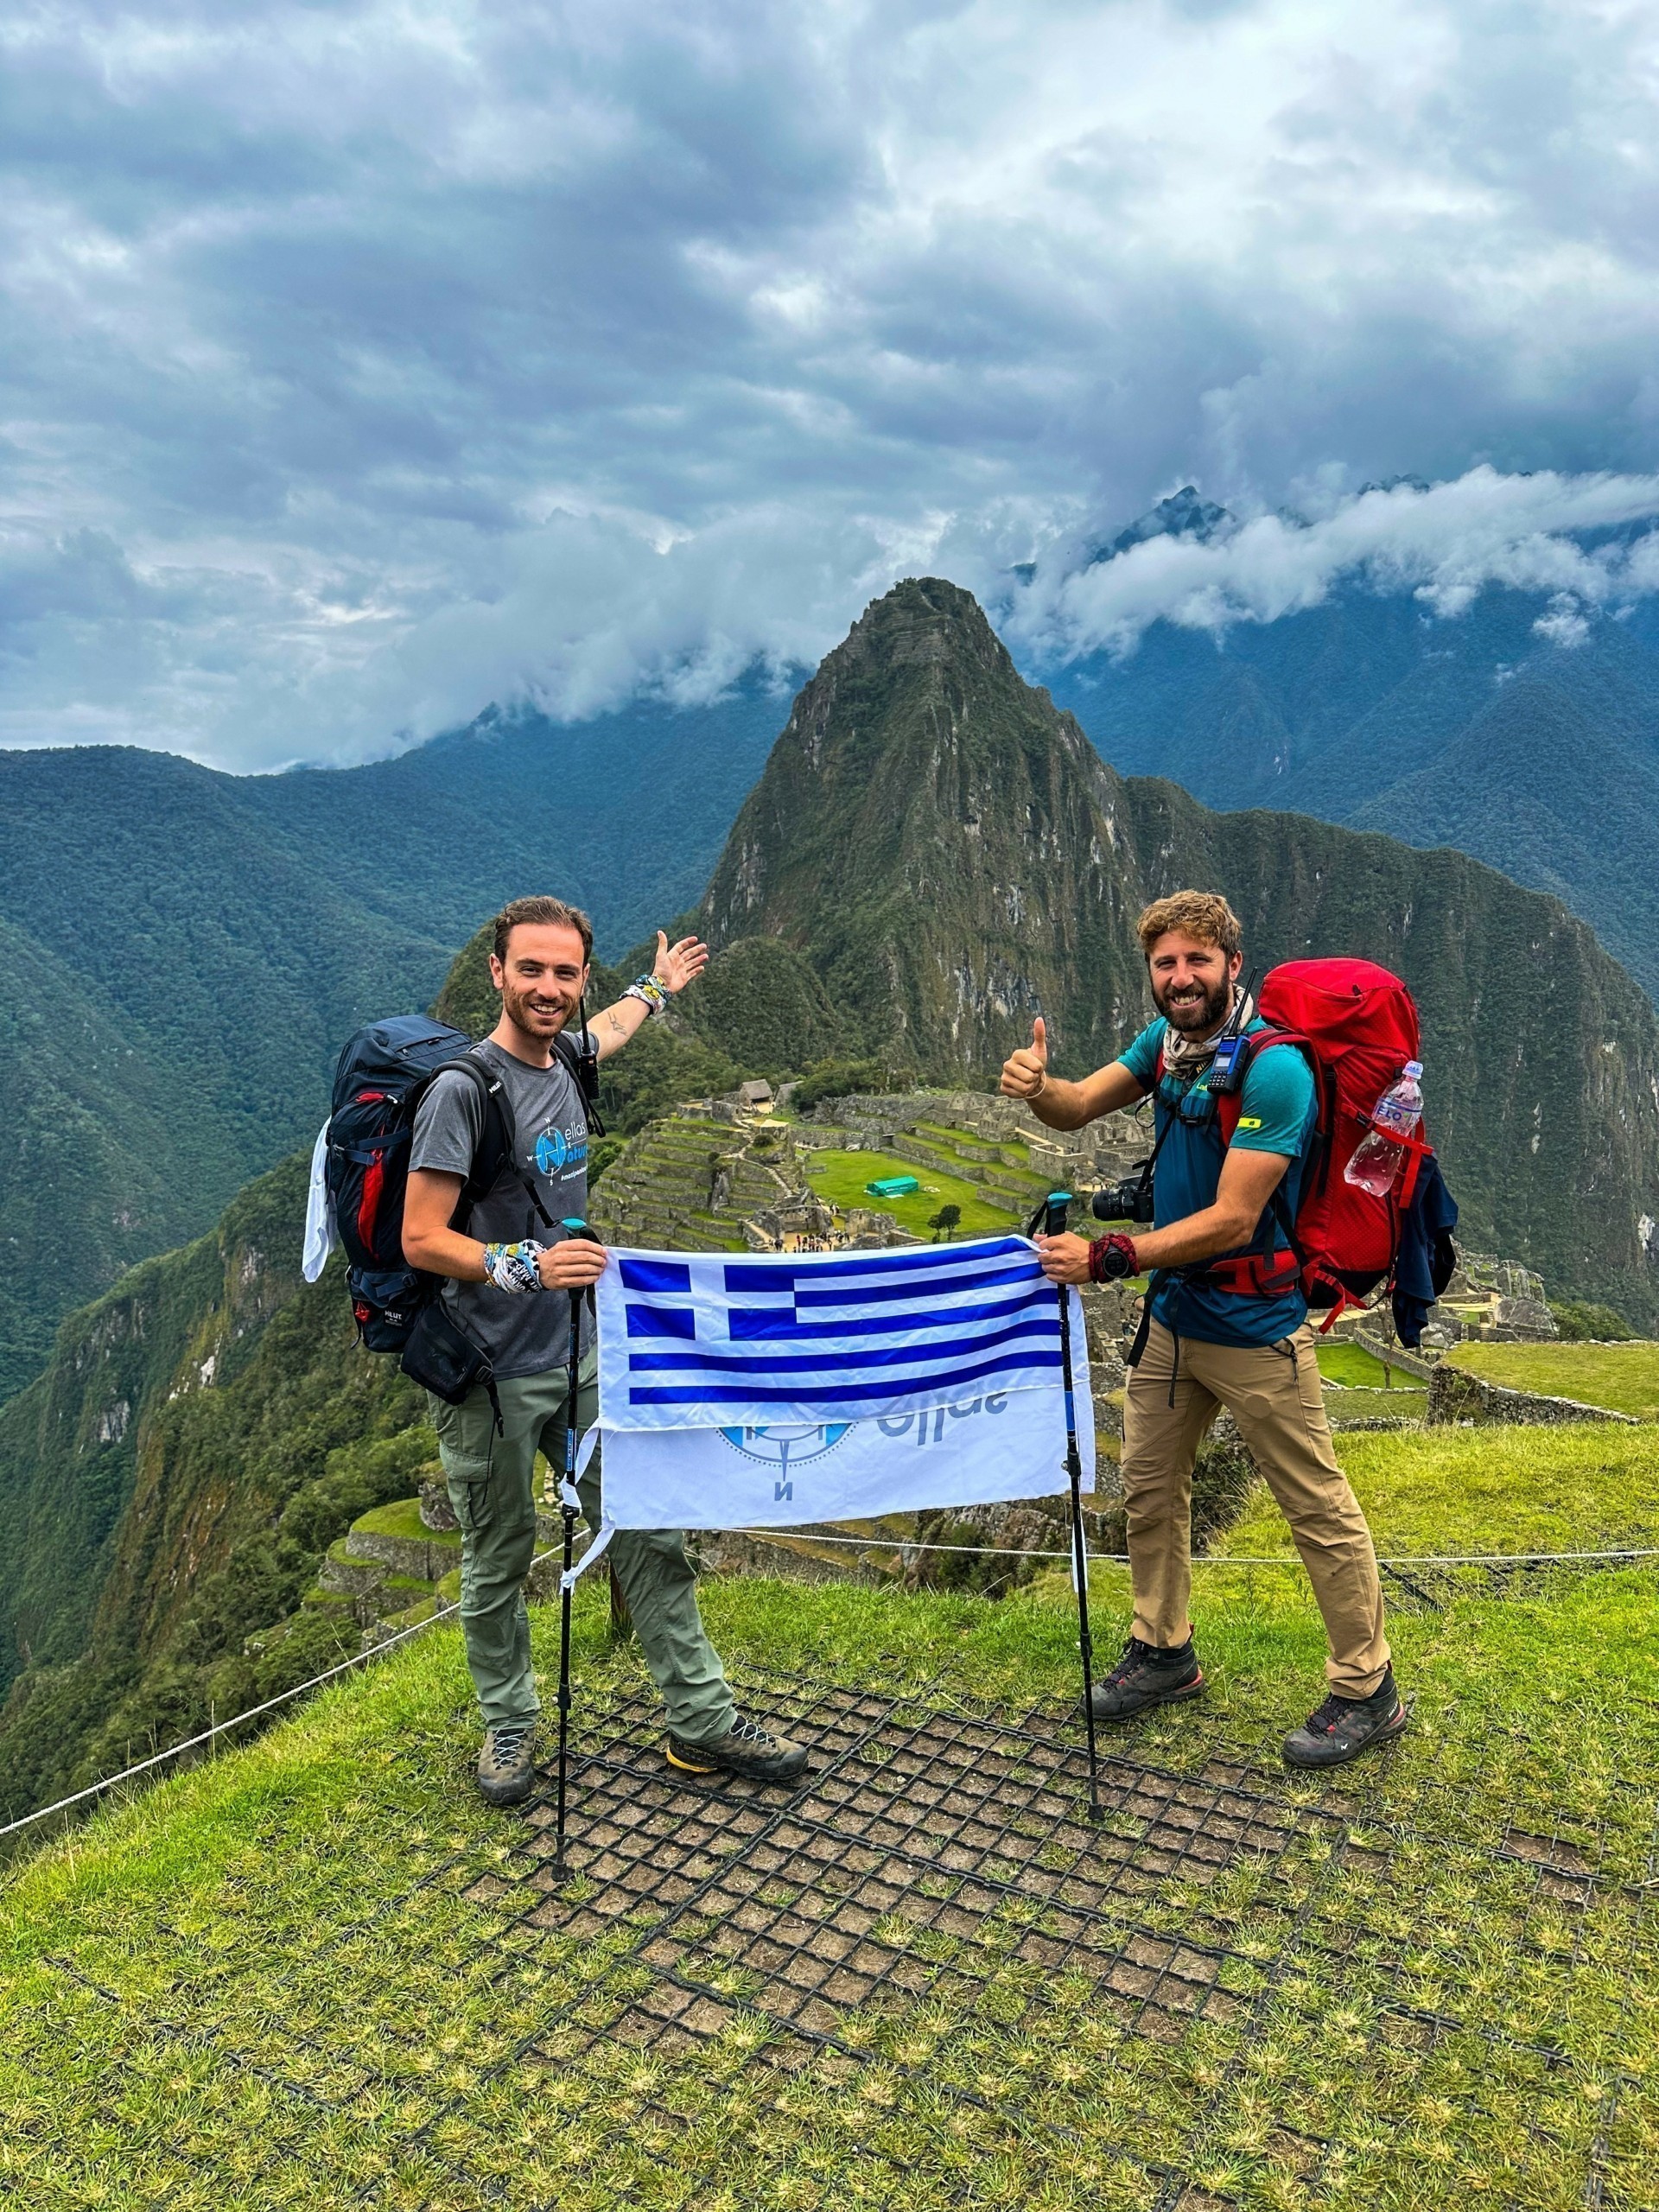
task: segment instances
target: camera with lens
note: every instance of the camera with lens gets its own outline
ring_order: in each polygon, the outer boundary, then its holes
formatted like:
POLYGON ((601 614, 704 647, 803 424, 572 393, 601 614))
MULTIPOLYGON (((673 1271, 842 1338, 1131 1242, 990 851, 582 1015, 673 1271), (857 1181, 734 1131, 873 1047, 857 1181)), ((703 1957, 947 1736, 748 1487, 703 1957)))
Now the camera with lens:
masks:
POLYGON ((1091 1211, 1096 1218, 1104 1222, 1128 1221, 1138 1224, 1150 1224, 1154 1217, 1154 1192, 1152 1178, 1142 1169, 1096 1192, 1091 1198, 1091 1211))

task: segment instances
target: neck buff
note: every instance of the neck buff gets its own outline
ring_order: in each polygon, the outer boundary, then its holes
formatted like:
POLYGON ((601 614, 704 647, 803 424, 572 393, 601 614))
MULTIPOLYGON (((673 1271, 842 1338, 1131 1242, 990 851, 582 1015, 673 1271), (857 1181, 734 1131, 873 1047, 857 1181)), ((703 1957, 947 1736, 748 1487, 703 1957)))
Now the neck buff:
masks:
POLYGON ((1241 1032, 1256 1017, 1254 996, 1247 992, 1241 996, 1235 985, 1229 1014, 1208 1038, 1201 1040, 1186 1038, 1166 1023, 1162 1048, 1166 1071, 1185 1080, 1196 1079, 1213 1058, 1219 1038, 1231 1019, 1241 1032))

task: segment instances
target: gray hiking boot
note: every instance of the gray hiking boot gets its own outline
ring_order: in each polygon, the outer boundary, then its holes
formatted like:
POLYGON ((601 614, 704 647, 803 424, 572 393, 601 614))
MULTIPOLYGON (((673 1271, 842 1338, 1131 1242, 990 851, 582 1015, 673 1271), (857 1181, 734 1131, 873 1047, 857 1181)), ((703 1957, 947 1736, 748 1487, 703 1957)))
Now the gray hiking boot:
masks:
POLYGON ((1332 1693, 1303 1725, 1285 1738, 1282 1755, 1291 1766, 1318 1770, 1343 1764, 1402 1733, 1408 1724, 1408 1709, 1400 1696, 1390 1669, 1376 1691, 1364 1700, 1346 1699, 1332 1693))
POLYGON ((807 1748, 772 1735, 758 1723, 738 1716, 728 1734, 708 1741, 690 1743, 670 1732, 665 1756, 671 1765, 689 1773, 708 1774, 718 1771, 759 1781, 781 1783, 795 1780, 806 1770, 807 1748))
POLYGON ((493 1806, 504 1807, 520 1803, 531 1795, 535 1784, 534 1747, 535 1725, 531 1723, 494 1726, 486 1732, 478 1762, 477 1782, 480 1795, 493 1806))
POLYGON ((1207 1688, 1191 1637, 1179 1648, 1155 1647, 1131 1635, 1121 1656, 1103 1678, 1093 1685, 1090 1704, 1096 1721, 1121 1722, 1152 1707, 1201 1694, 1207 1688))

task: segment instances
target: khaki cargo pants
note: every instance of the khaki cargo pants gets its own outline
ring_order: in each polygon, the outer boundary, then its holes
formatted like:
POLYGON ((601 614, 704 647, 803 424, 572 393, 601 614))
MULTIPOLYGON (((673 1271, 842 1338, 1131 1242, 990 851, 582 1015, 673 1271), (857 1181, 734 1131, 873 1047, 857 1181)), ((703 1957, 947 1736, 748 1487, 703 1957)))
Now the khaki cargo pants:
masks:
MULTIPOLYGON (((462 1538, 461 1615, 468 1666, 486 1726, 531 1722, 541 1710, 532 1663, 524 1583, 536 1553, 535 1457, 541 1451, 557 1476, 563 1471, 567 1380, 563 1367, 546 1375, 502 1380, 497 1386, 505 1433, 498 1433, 487 1394, 476 1387, 458 1408, 428 1395, 450 1500, 460 1522, 462 1538)), ((618 1531, 607 1552, 654 1681, 664 1699, 670 1730, 689 1742, 707 1742, 729 1731, 734 1709, 721 1662, 701 1622, 694 1576, 679 1532, 618 1531)), ((578 1433, 592 1423, 597 1407, 597 1354, 588 1353, 579 1374, 578 1433)), ((589 1529, 598 1529, 601 1517, 601 1453, 596 1450, 577 1487, 589 1529)))
POLYGON ((1344 1697, 1363 1697, 1378 1687, 1389 1662, 1380 1580, 1371 1538, 1359 1504, 1335 1457, 1309 1325, 1277 1345, 1243 1347, 1180 1339, 1172 1406, 1170 1382, 1175 1345, 1170 1332, 1154 1320, 1141 1361, 1128 1375, 1122 1472, 1135 1605, 1134 1635, 1160 1648, 1179 1646, 1190 1634, 1191 1480, 1198 1446, 1221 1408, 1226 1407, 1290 1528, 1326 1627, 1329 1687, 1344 1697))

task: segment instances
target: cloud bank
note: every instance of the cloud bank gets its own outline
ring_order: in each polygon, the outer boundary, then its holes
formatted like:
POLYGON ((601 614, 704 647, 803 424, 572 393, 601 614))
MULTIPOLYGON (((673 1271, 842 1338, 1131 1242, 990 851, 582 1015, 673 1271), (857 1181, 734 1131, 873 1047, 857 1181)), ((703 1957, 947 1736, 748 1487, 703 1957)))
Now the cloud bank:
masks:
POLYGON ((936 568, 988 594, 1034 556, 1038 579, 1013 616, 1033 653, 1128 644, 1148 620, 1268 620, 1351 573, 1423 590, 1442 613, 1483 578, 1532 579, 1564 643, 1587 608, 1653 586, 1643 550, 1585 554, 1564 537, 1578 514, 1639 525, 1659 463, 1657 16, 1624 0, 1029 0, 1016 10, 988 0, 709 0, 694 10, 638 0, 252 0, 232 11, 196 0, 69 0, 0 23, 0 742, 140 742, 239 767, 368 757, 520 693, 577 715, 645 688, 705 697, 748 660, 811 661, 894 575, 936 568), (1062 556, 1192 479, 1243 519, 1225 545, 1154 544, 1077 575, 1062 556), (1438 488, 1360 496, 1361 484, 1405 474, 1438 488))
POLYGON ((1483 588, 1494 586, 1549 597, 1534 628, 1540 637, 1568 648, 1589 634, 1586 610, 1617 609, 1659 588, 1659 474, 1505 475, 1481 466, 1441 486, 1400 485, 1332 499, 1320 516, 1267 514, 1205 537, 1158 535, 1104 559, 1078 561, 1072 547, 1052 549, 1004 618, 1008 636, 1039 658, 1068 658, 1098 649, 1122 654, 1158 620, 1221 635, 1240 622, 1269 622, 1319 604, 1346 582, 1384 592, 1409 591, 1437 617, 1461 614, 1483 588))

